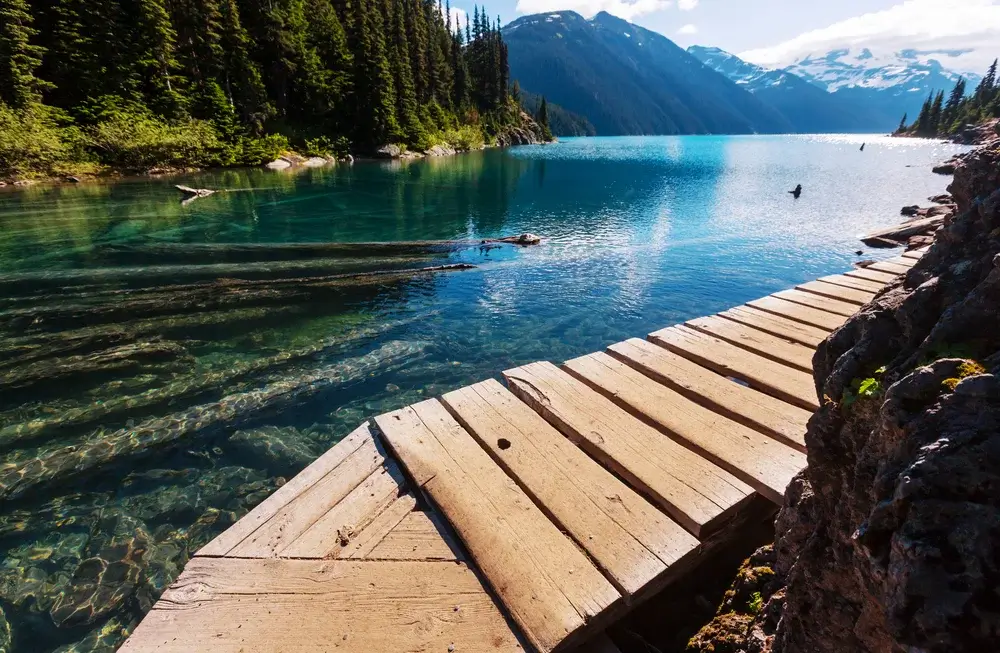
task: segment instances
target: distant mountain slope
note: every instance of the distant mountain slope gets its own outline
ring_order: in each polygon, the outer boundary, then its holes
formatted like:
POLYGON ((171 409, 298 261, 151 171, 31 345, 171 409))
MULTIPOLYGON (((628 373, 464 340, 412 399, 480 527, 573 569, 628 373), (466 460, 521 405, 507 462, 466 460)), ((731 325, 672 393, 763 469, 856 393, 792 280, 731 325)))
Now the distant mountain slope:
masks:
POLYGON ((587 117, 601 135, 639 134, 772 133, 792 131, 792 126, 781 113, 723 76, 710 69, 665 37, 602 12, 589 21, 569 10, 523 17, 502 28, 508 46, 511 79, 517 79, 524 90, 541 95, 570 111, 587 117))
MULTIPOLYGON (((547 108, 550 131, 556 136, 595 136, 598 132, 586 117, 569 111, 557 104, 547 100, 547 108)), ((520 99, 522 107, 533 116, 537 116, 541 104, 542 96, 521 90, 520 99)))
POLYGON ((886 131, 895 127, 899 117, 892 118, 896 122, 887 126, 885 116, 877 111, 873 111, 863 103, 833 94, 806 80, 785 70, 768 69, 745 61, 734 55, 718 48, 698 46, 690 46, 687 51, 706 65, 752 93, 758 98, 781 112, 798 133, 886 131))
POLYGON ((981 80, 980 75, 959 73, 946 69, 936 57, 948 57, 955 53, 945 51, 939 52, 911 50, 876 56, 869 48, 859 50, 839 49, 817 56, 809 55, 782 70, 798 76, 848 102, 867 105, 869 109, 879 114, 883 128, 887 130, 894 129, 905 111, 912 118, 917 114, 929 93, 936 90, 950 91, 960 76, 967 78, 971 89, 981 80))

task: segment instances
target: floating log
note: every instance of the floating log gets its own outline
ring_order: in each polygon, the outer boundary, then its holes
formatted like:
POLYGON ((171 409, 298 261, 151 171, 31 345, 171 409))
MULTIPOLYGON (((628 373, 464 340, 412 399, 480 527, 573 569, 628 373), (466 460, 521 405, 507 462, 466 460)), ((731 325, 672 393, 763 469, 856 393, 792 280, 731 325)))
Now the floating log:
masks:
POLYGON ((393 341, 366 355, 316 368, 299 376, 270 384, 261 389, 229 395, 216 402, 204 404, 173 414, 149 420, 133 428, 122 429, 111 433, 98 432, 88 441, 62 448, 34 459, 21 462, 0 473, 0 499, 13 499, 34 488, 79 475, 132 456, 138 455, 179 440, 212 432, 222 427, 234 429, 243 428, 278 408, 286 408, 346 383, 364 379, 375 373, 393 370, 423 353, 429 343, 393 341))
POLYGON ((905 244, 908 238, 933 231, 944 224, 945 216, 940 215, 907 222, 902 224, 873 232, 862 238, 862 242, 871 247, 887 247, 886 243, 895 241, 895 245, 889 246, 901 246, 905 244))
POLYGON ((444 253, 491 244, 535 245, 542 239, 532 233, 496 239, 423 240, 418 241, 302 243, 273 244, 243 243, 152 243, 137 245, 106 245, 98 248, 98 254, 111 259, 121 261, 132 261, 137 264, 228 262, 254 262, 336 257, 366 257, 430 253, 444 253))
POLYGON ((182 185, 176 185, 175 188, 181 192, 185 197, 185 202, 198 198, 211 196, 217 192, 216 190, 206 189, 198 189, 182 185))
POLYGON ((0 428, 0 448, 7 447, 14 443, 38 438, 67 428, 84 426, 114 416, 122 416, 153 407, 200 395, 212 390, 224 391, 236 381, 264 373, 273 373, 291 363, 326 356, 416 322, 424 320, 433 313, 426 313, 410 318, 380 323, 374 326, 357 328, 322 340, 310 347, 281 353, 251 361, 238 363, 223 370, 200 372, 132 396, 117 396, 81 407, 64 410, 54 415, 0 428))
POLYGON ((467 270, 477 267, 469 264, 452 264, 415 269, 395 270, 264 281, 220 280, 215 282, 110 291, 101 295, 107 302, 95 305, 85 303, 45 306, 10 310, 0 313, 0 326, 14 330, 32 328, 39 330, 108 323, 147 317, 214 311, 226 308, 244 308, 256 306, 305 304, 324 293, 345 288, 409 280, 415 277, 443 272, 467 270))

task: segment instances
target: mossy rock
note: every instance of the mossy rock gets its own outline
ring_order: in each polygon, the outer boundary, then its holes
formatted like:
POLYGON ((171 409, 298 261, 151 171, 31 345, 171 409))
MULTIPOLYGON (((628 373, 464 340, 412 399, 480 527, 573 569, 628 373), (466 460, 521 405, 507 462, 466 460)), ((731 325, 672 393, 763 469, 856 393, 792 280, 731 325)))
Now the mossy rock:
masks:
POLYGON ((738 653, 744 649, 748 631, 754 620, 752 615, 734 613, 730 612, 716 617, 702 628, 695 636, 690 639, 686 648, 686 653, 738 653))

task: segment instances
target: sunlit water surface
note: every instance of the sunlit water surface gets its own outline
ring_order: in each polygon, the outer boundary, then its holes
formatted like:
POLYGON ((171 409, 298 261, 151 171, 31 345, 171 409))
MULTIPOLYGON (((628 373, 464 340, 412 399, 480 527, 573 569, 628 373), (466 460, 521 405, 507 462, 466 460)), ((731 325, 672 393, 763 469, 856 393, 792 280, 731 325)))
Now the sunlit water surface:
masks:
MULTIPOLYGON (((0 516, 0 647, 16 651, 108 650, 120 642, 194 552, 366 418, 536 360, 559 361, 850 267, 862 232, 899 221, 899 208, 944 191, 949 178, 930 174, 930 166, 961 149, 941 142, 862 136, 596 138, 414 162, 369 162, 296 172, 228 171, 165 179, 47 188, 0 194, 0 281, 8 291, 0 318, 0 381, 9 383, 0 398, 0 485, 6 497, 0 516), (158 285, 191 283, 175 262, 114 257, 124 247, 165 243, 283 243, 488 238, 525 232, 541 234, 545 244, 533 248, 468 249, 400 262, 410 267, 453 262, 475 263, 475 270, 354 288, 302 305, 281 302, 208 321, 205 313, 157 316, 138 326, 126 318, 66 317, 60 325, 11 319, 12 312, 94 305, 92 294, 130 285, 115 278, 163 265, 158 285), (138 341, 167 349, 134 365, 11 387, 11 359, 74 337, 107 333, 110 327, 141 332, 138 341), (237 190, 181 205, 173 184, 237 190), (52 278, 88 269, 95 283, 66 289, 52 278), (276 402, 276 387, 309 390, 276 402), (800 182, 805 190, 797 201, 786 192, 800 182), (214 401, 241 393, 234 405, 214 401)), ((36 374, 73 355, 71 351, 40 359, 36 374)), ((396 264, 381 257, 356 269, 373 269, 396 264)), ((866 252, 865 257, 884 258, 893 252, 866 252)))

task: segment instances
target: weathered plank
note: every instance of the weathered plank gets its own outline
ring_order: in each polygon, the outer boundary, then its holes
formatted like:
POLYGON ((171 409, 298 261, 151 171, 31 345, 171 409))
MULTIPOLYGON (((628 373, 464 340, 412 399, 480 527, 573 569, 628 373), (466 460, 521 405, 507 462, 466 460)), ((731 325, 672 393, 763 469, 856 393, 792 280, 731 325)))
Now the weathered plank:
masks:
POLYGON ((916 250, 912 250, 906 252, 902 254, 902 257, 911 259, 915 260, 919 260, 923 255, 923 251, 916 250))
POLYGON ((751 487, 717 466, 631 415, 603 396, 549 363, 534 363, 503 372, 511 390, 574 442, 645 494, 683 526, 700 538, 722 526, 754 493, 751 487))
POLYGON ((375 470, 372 474, 289 544, 279 553, 283 557, 310 558, 335 557, 381 513, 395 501, 405 487, 406 482, 396 464, 387 458, 381 468, 375 470))
POLYGON ((911 269, 907 266, 886 262, 878 262, 865 268, 867 270, 878 271, 898 275, 906 274, 911 269))
POLYGON ((120 649, 124 653, 273 653, 277 651, 367 653, 374 651, 465 651, 522 653, 518 639, 474 573, 463 564, 452 562, 381 562, 377 561, 252 559, 195 557, 120 649))
POLYGON ((819 406, 815 393, 813 380, 810 374, 764 358, 718 339, 681 326, 675 326, 650 334, 649 339, 653 342, 719 373, 742 380, 761 391, 809 410, 816 410, 819 406))
POLYGON ((460 560, 461 556, 456 551, 456 546, 448 540, 441 527, 434 521, 429 513, 420 511, 410 513, 372 549, 366 559, 460 560))
POLYGON ((780 505, 787 485, 806 465, 805 454, 697 404, 604 353, 595 353, 565 362, 566 369, 631 413, 655 424, 705 457, 750 485, 765 497, 780 505))
POLYGON ((785 290, 773 294, 772 296, 781 299, 819 310, 824 311, 845 317, 849 317, 855 314, 858 310, 858 306, 849 302, 835 300, 815 294, 798 290, 785 290))
POLYGON ((804 292, 808 292, 860 306, 866 304, 874 297, 876 293, 865 290, 854 289, 845 287, 841 285, 828 283, 819 280, 798 285, 796 289, 804 292))
POLYGON ((750 306, 738 306, 718 314, 721 317, 742 324, 748 325, 760 330, 798 343, 814 350, 830 334, 828 330, 808 325, 771 313, 760 310, 750 306))
POLYGON ((728 379, 668 350, 641 339, 632 339, 609 346, 609 354, 692 400, 740 423, 774 437, 800 451, 805 452, 804 434, 811 412, 728 379))
POLYGON ((552 426, 494 379, 443 395, 442 401, 465 428, 544 510, 548 515, 584 549, 628 600, 643 589, 650 593, 661 586, 669 569, 698 548, 698 541, 559 433, 552 426))
POLYGON ((884 284, 888 284, 898 279, 900 275, 896 273, 873 270, 869 268, 859 268, 843 273, 846 276, 879 282, 884 284))
POLYGON ((342 463, 362 445, 373 441, 371 433, 366 423, 351 433, 268 497, 246 515, 200 550, 195 555, 218 556, 225 555, 262 525, 273 517, 276 513, 299 495, 342 463))
POLYGON ((407 515, 415 510, 417 504, 416 499, 412 493, 406 493, 399 497, 374 520, 350 541, 348 545, 342 548, 337 557, 359 559, 367 557, 371 552, 407 515))
POLYGON ((875 294, 882 290, 886 284, 879 282, 871 281, 845 275, 828 275, 830 276, 821 277, 819 281, 845 287, 869 292, 875 294))
POLYGON ((839 328, 846 321, 844 317, 808 307, 772 296, 749 301, 747 306, 771 313, 811 326, 827 330, 829 332, 839 328))
POLYGON ((470 556, 533 645, 544 653, 586 636, 586 627, 596 628, 601 614, 620 601, 621 596, 568 537, 561 532, 436 400, 430 400, 375 418, 375 423, 412 478, 431 498, 465 544, 470 556))
POLYGON ((687 321, 685 325, 695 330, 715 337, 772 360, 806 372, 812 372, 812 359, 814 350, 795 342, 759 330, 750 326, 741 324, 716 316, 710 316, 687 321))
POLYGON ((294 540, 336 505, 385 463, 385 459, 373 440, 369 439, 331 472, 308 487, 227 554, 233 557, 277 557, 294 540))
POLYGON ((895 265, 900 265, 907 268, 913 267, 916 263, 916 260, 914 260, 905 256, 901 255, 896 257, 891 258, 884 261, 884 263, 887 263, 895 265))

